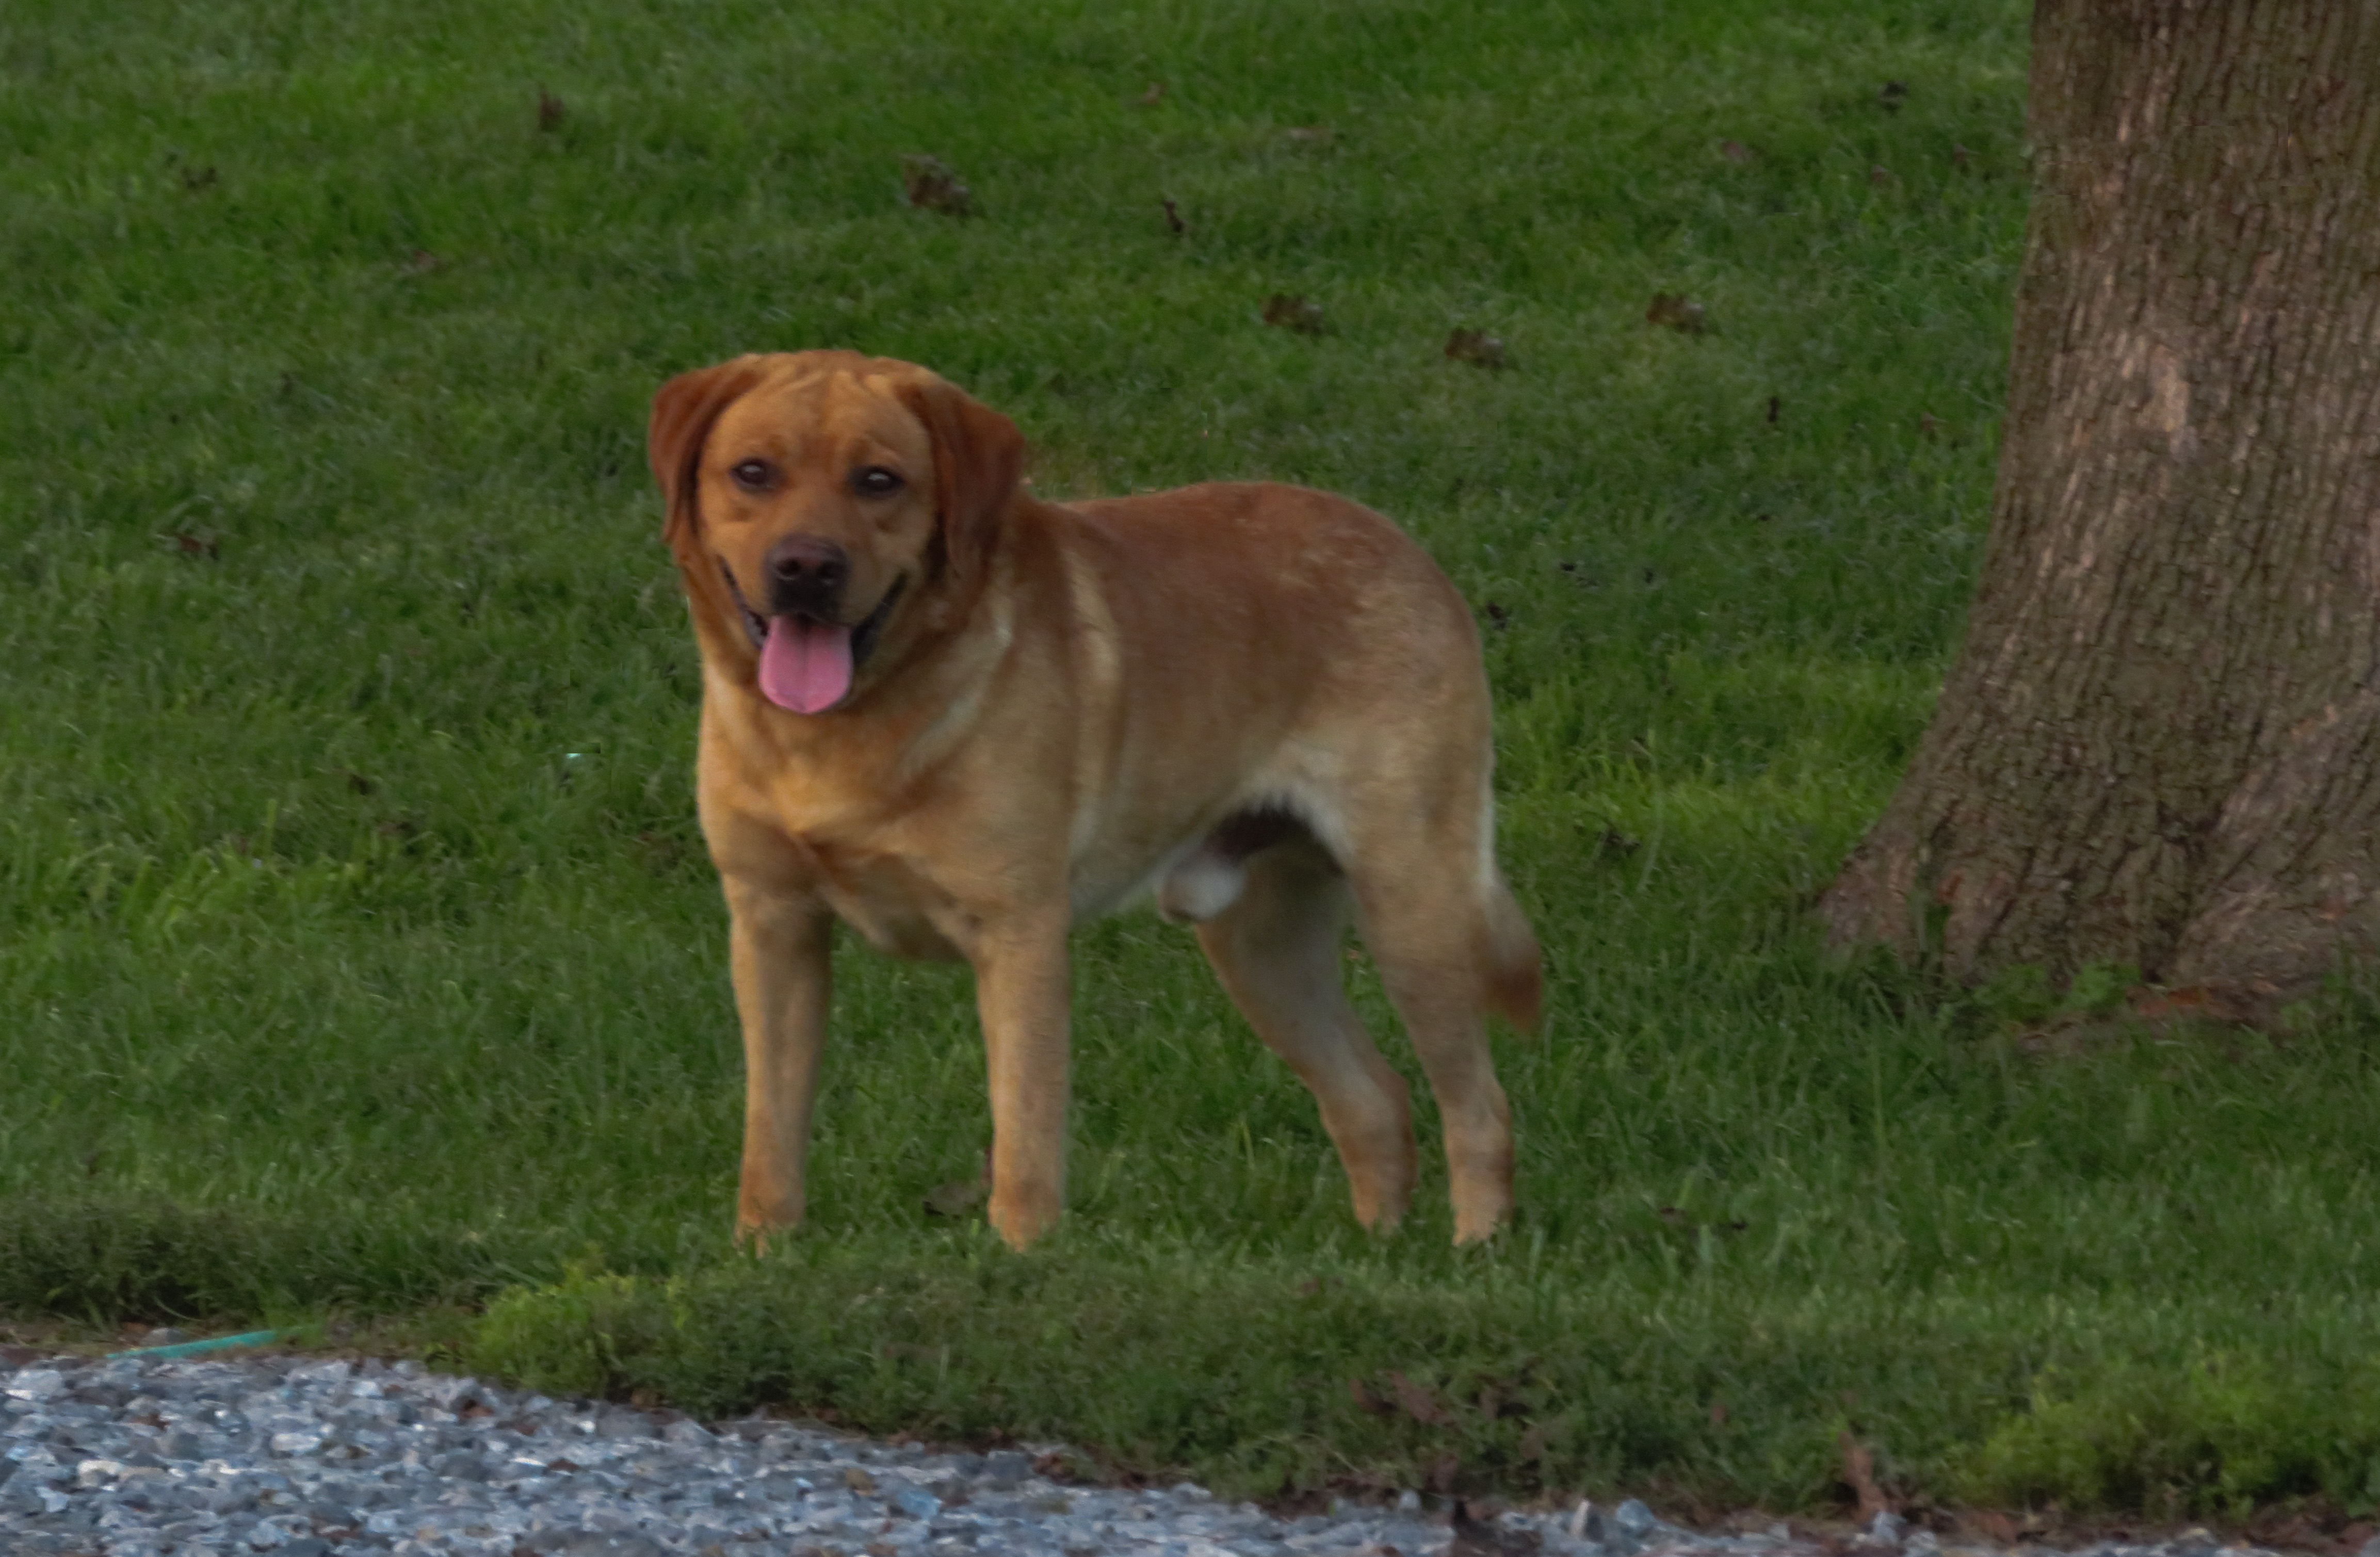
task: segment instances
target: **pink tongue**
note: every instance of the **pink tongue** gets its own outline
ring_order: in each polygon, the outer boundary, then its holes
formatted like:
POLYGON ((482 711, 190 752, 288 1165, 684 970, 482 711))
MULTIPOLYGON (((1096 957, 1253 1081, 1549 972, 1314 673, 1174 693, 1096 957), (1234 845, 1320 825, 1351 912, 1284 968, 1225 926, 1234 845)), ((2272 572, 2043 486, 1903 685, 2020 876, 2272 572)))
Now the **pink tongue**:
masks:
POLYGON ((848 693, 853 674, 850 627, 823 624, 789 614, 772 616, 760 658, 759 678, 762 692, 777 706, 808 715, 830 709, 848 693))

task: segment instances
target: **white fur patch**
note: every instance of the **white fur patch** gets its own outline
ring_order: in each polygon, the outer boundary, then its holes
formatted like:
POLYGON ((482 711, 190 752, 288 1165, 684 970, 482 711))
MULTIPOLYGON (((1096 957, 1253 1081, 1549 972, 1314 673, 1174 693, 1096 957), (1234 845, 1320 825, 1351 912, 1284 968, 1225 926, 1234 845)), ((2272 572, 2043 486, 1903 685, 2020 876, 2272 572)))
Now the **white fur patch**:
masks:
POLYGON ((1221 913, 1236 901, 1246 885, 1245 870, 1240 864, 1201 848, 1187 856, 1166 875, 1156 894, 1156 906, 1164 919, 1176 924, 1203 922, 1221 913))

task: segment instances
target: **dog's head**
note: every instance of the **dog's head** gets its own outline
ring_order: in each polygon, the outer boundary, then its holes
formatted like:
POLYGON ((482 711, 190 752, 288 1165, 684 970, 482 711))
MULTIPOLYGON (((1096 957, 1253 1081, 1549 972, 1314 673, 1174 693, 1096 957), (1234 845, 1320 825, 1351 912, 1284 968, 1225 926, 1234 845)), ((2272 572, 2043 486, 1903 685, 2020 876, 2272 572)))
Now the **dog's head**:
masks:
POLYGON ((930 594, 979 585, 1022 473, 1024 441, 1010 421, 921 367, 839 350, 746 356, 672 379, 656 395, 649 433, 649 455, 668 503, 664 533, 682 572, 707 653, 752 667, 762 693, 780 707, 808 715, 850 701, 868 664, 930 594))

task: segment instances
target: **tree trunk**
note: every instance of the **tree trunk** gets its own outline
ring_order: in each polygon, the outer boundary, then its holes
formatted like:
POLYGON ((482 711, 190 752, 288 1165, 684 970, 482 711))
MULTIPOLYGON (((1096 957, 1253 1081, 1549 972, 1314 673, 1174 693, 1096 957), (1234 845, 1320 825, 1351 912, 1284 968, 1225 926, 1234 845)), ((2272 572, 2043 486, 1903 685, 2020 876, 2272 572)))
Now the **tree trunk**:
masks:
POLYGON ((2038 0, 2029 116, 2037 178, 2014 327, 2010 385, 1991 530, 1966 639, 1910 772, 1820 906, 1835 938, 1937 955, 1964 979, 2030 963, 2060 979, 2087 965, 2127 965, 2217 1015, 2262 1020, 2380 939, 2380 0, 2038 0))

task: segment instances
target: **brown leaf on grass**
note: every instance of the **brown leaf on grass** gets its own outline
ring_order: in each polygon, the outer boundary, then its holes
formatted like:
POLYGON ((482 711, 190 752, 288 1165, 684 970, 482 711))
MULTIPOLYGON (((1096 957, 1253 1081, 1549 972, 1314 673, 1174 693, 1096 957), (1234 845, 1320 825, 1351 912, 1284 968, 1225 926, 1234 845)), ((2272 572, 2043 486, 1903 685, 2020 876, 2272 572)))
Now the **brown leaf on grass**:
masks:
POLYGON ((1864 1526, 1871 1524, 1877 1514, 1890 1511, 1891 1504, 1875 1480, 1873 1454, 1846 1429, 1839 1435, 1839 1446, 1842 1458, 1842 1480, 1852 1491, 1857 1501, 1857 1519, 1864 1526))
POLYGON ((1135 101, 1137 106, 1149 107, 1156 105, 1161 99, 1166 90, 1162 82, 1151 80, 1146 90, 1135 101))
POLYGON ((220 560, 220 542, 215 537, 178 529, 160 534, 155 538, 184 556, 202 556, 209 560, 220 560))
POLYGON ((1323 310, 1319 305, 1302 296, 1277 293, 1269 298, 1264 307, 1262 317, 1266 324, 1309 335, 1320 335, 1326 327, 1323 310))
POLYGON ((1283 133, 1285 138, 1293 143, 1318 148, 1326 148, 1335 143, 1338 132, 1330 127, 1317 125, 1287 128, 1283 133))
POLYGON ((1682 294, 1656 293, 1644 316, 1648 323, 1675 329, 1687 334, 1701 334, 1708 328, 1706 315, 1703 305, 1690 300, 1682 294))
POLYGON ((1408 1379, 1400 1372, 1390 1371, 1386 1377, 1400 1407, 1413 1419, 1425 1425, 1441 1426, 1450 1424, 1454 1418, 1427 1388, 1408 1379))
POLYGON ((1170 197, 1161 197, 1160 203, 1170 229, 1176 237, 1186 236, 1189 229, 1186 223, 1179 213, 1175 201, 1170 197))
POLYGON ((1468 362, 1484 369, 1501 370, 1511 365, 1501 338, 1473 329, 1458 328, 1451 332, 1443 348, 1443 355, 1450 359, 1468 362))
POLYGON ((963 217, 973 213, 971 190, 948 165, 930 154, 914 153, 902 156, 904 190, 908 203, 918 208, 963 217))
POLYGON ((540 86, 537 108, 537 128, 541 132, 552 132, 559 128, 566 113, 564 100, 540 86))
POLYGON ((1720 153, 1729 161, 1739 164, 1750 163, 1757 153, 1744 143, 1730 139, 1721 141, 1720 153))

